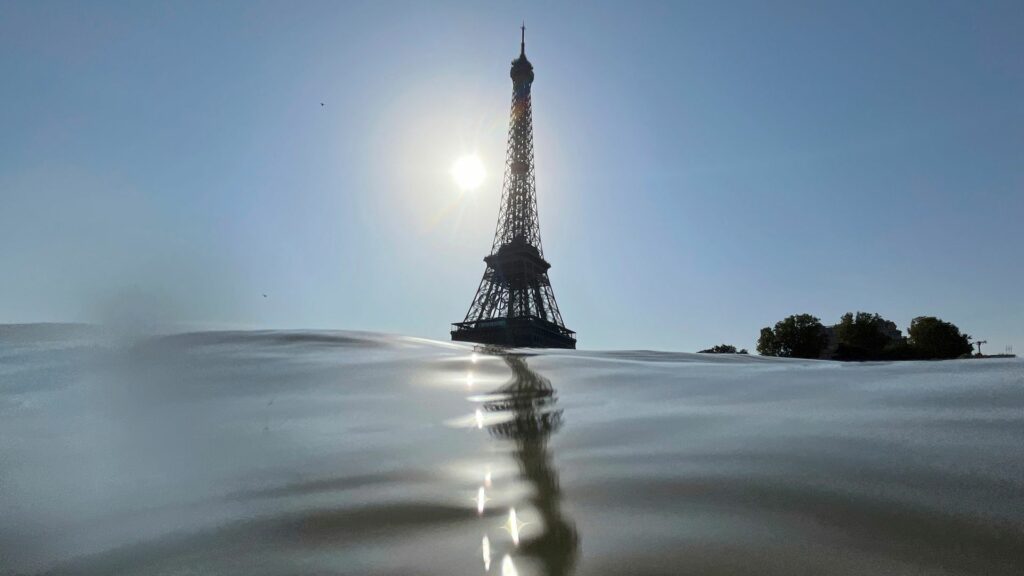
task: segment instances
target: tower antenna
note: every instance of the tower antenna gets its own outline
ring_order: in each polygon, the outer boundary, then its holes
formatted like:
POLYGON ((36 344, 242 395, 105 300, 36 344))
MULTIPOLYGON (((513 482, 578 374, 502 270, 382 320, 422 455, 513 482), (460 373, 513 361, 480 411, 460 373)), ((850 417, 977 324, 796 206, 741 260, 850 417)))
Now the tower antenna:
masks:
POLYGON ((525 55, 525 20, 524 20, 521 27, 521 56, 525 55))

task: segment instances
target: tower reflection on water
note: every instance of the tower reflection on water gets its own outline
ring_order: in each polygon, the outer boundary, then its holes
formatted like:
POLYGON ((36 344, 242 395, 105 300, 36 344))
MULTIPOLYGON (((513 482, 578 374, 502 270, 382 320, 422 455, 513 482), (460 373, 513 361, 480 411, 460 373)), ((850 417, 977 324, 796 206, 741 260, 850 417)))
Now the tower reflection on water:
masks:
MULTIPOLYGON (((518 533, 522 524, 516 517, 515 508, 511 508, 508 528, 517 546, 514 556, 528 557, 536 560, 546 576, 557 576, 571 574, 576 561, 579 544, 579 536, 575 525, 561 510, 561 489, 548 443, 550 436, 561 427, 563 420, 562 409, 556 409, 557 395, 549 380, 529 368, 525 355, 500 354, 512 372, 512 380, 492 393, 496 398, 483 404, 483 409, 491 418, 487 418, 486 428, 493 437, 513 443, 512 455, 519 467, 520 477, 530 488, 529 504, 539 517, 539 522, 518 533)), ((502 562, 502 573, 515 573, 513 560, 506 556, 502 562)), ((485 550, 485 567, 489 569, 489 550, 485 550)), ((490 548, 489 542, 485 540, 485 547, 490 548)))

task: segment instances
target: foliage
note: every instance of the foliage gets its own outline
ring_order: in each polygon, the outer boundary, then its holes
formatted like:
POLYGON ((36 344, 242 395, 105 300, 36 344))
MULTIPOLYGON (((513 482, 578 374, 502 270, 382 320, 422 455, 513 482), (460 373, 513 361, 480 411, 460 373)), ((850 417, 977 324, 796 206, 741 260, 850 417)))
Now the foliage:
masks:
POLYGON ((741 349, 738 351, 734 345, 720 344, 708 349, 699 351, 699 353, 722 354, 748 354, 747 349, 741 349))
POLYGON ((902 340, 902 336, 895 323, 887 320, 877 314, 871 314, 859 311, 855 313, 847 313, 842 316, 840 322, 834 328, 837 344, 835 358, 843 360, 874 360, 883 358, 886 347, 902 340))
POLYGON ((761 330, 756 350, 762 355, 799 358, 819 358, 826 347, 828 339, 824 328, 818 318, 808 314, 792 315, 775 324, 774 329, 766 327, 761 330))
POLYGON ((779 351, 780 347, 773 331, 770 327, 765 327, 761 329, 756 348, 759 354, 767 356, 780 356, 779 351))
POLYGON ((915 351, 904 337, 891 342, 884 347, 878 359, 883 360, 911 360, 916 359, 915 351))
POLYGON ((925 317, 914 318, 908 330, 909 338, 908 343, 915 357, 919 359, 943 359, 956 358, 972 352, 972 347, 970 343, 970 336, 961 333, 958 327, 951 323, 943 321, 935 317, 925 317))
MULTIPOLYGON (((807 314, 790 316, 770 327, 761 328, 756 350, 762 355, 801 358, 819 358, 826 354, 840 360, 917 360, 958 358, 972 354, 971 337, 962 333, 954 324, 929 316, 914 318, 908 330, 909 338, 905 338, 893 322, 873 313, 858 312, 844 314, 834 327, 824 328, 817 317, 807 314), (830 334, 834 335, 833 351, 830 346, 830 334)), ((723 345, 703 352, 712 352, 727 345, 723 345)))

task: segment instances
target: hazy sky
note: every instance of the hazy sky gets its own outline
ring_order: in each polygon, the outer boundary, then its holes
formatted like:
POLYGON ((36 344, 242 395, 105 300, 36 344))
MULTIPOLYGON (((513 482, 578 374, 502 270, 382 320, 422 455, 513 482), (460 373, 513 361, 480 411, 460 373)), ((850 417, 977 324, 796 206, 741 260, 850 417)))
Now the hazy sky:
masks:
POLYGON ((0 2, 0 322, 89 321, 130 318, 195 326, 368 329, 446 339, 450 322, 462 320, 479 281, 496 222, 510 97, 509 61, 518 54, 520 20, 527 21, 527 53, 537 72, 533 92, 541 231, 556 297, 582 348, 696 349, 723 342, 752 347, 759 329, 791 313, 810 312, 831 323, 847 310, 877 311, 905 328, 914 315, 939 315, 1000 351, 1008 343, 1024 349, 1024 2, 850 2, 496 3, 0 2), (489 172, 482 189, 462 195, 448 172, 456 157, 477 150, 489 172))

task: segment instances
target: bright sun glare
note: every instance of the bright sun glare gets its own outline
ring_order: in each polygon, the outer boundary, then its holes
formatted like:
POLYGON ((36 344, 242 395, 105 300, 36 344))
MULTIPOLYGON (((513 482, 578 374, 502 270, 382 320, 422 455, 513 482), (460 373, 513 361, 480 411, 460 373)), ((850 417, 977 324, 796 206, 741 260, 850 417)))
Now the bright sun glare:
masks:
POLYGON ((459 189, 465 191, 473 190, 479 187, 483 181, 486 174, 483 164, 477 154, 469 154, 458 159, 454 164, 451 170, 452 175, 459 189))

